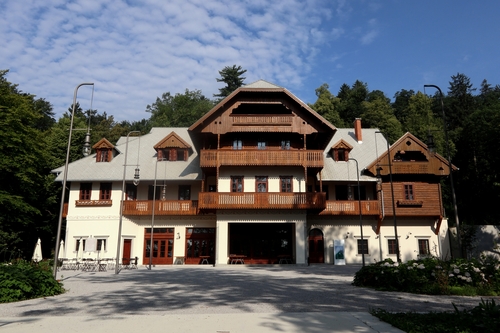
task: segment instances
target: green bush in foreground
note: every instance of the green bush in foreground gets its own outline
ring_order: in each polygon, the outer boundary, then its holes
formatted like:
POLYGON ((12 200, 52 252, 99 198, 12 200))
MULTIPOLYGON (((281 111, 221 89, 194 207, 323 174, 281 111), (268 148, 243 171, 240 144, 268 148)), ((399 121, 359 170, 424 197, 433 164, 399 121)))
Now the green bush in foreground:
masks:
POLYGON ((500 262, 496 259, 489 257, 478 260, 474 259, 470 260, 458 259, 445 261, 434 258, 424 258, 403 263, 396 263, 389 259, 366 266, 357 272, 354 278, 353 285, 358 286, 370 287, 382 290, 429 294, 448 294, 472 296, 495 296, 500 294, 500 262))
POLYGON ((482 300, 480 304, 473 309, 460 311, 454 306, 455 312, 429 313, 391 313, 381 309, 373 310, 370 313, 382 320, 408 333, 444 333, 453 332, 470 333, 474 332, 489 333, 496 333, 500 332, 500 305, 497 305, 494 300, 486 301, 482 300))
POLYGON ((63 293, 64 291, 62 284, 55 280, 52 275, 51 268, 47 262, 42 262, 37 265, 21 260, 11 263, 0 265, 0 303, 12 302, 47 296, 51 296, 63 293))

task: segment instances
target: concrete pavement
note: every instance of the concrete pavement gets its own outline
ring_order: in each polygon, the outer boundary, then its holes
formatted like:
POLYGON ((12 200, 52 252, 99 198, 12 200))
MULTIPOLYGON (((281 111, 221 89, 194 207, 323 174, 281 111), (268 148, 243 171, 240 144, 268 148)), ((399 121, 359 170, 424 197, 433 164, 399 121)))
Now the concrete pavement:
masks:
POLYGON ((140 330, 170 332, 208 332, 219 333, 272 332, 402 332, 368 314, 369 309, 378 308, 401 312, 453 311, 452 302, 459 307, 472 307, 480 303, 480 297, 461 297, 418 295, 399 293, 379 292, 371 289, 352 287, 351 282, 359 266, 338 266, 328 265, 306 266, 285 265, 279 266, 185 266, 155 267, 150 271, 141 266, 138 270, 125 270, 116 275, 112 271, 98 272, 63 271, 58 273, 68 292, 58 296, 0 305, 0 326, 2 333, 36 331, 37 333, 50 332, 136 332, 140 330))

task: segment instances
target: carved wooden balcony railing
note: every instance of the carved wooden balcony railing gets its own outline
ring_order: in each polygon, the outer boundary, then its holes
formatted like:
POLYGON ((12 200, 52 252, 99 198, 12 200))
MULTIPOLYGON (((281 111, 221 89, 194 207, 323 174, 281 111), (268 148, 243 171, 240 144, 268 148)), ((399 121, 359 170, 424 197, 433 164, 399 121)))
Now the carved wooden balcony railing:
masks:
POLYGON ((199 208, 202 209, 303 209, 320 210, 325 208, 326 198, 326 193, 320 193, 253 193, 249 192, 233 193, 201 192, 199 195, 199 208))
MULTIPOLYGON (((359 215, 359 200, 351 200, 339 201, 327 200, 326 203, 326 209, 321 212, 320 211, 320 215, 359 215)), ((362 215, 373 215, 378 216, 381 212, 380 213, 379 202, 376 200, 361 200, 361 211, 362 215)))
POLYGON ((111 206, 112 204, 112 200, 76 200, 75 205, 78 206, 111 206))
POLYGON ((231 118, 234 125, 270 125, 274 126, 279 125, 291 125, 293 121, 293 116, 289 115, 233 115, 229 118, 231 118))
MULTIPOLYGON (((192 200, 155 200, 154 207, 155 205, 155 215, 197 215, 198 209, 198 201, 192 200)), ((153 211, 153 200, 128 200, 124 201, 123 210, 123 215, 136 216, 151 216, 153 211)))
POLYGON ((200 163, 201 167, 216 167, 218 162, 219 165, 236 166, 293 166, 316 167, 322 168, 324 165, 323 151, 319 150, 218 150, 201 150, 200 159, 200 163))

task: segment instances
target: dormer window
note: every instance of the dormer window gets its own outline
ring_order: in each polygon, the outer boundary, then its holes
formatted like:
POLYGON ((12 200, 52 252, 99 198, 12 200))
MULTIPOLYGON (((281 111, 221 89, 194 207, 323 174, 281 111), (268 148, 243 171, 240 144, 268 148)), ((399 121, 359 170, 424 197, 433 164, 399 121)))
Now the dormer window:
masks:
POLYGON ((154 147, 157 152, 157 160, 180 161, 187 161, 189 157, 191 146, 177 134, 175 132, 171 132, 171 133, 158 143, 154 147))
POLYGON ((331 154, 335 162, 342 161, 348 161, 349 159, 349 154, 353 147, 346 142, 342 138, 338 143, 333 146, 331 150, 331 154))
POLYGON ((112 160, 113 156, 113 151, 114 147, 107 139, 103 138, 92 147, 96 152, 96 162, 109 162, 112 160))

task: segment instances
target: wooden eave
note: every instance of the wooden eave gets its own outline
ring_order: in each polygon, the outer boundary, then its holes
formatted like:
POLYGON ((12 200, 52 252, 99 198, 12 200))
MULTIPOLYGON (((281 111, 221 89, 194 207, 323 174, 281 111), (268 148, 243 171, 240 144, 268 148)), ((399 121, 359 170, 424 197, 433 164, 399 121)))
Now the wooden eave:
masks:
POLYGON ((92 146, 92 148, 96 150, 99 149, 113 149, 115 146, 105 138, 100 139, 97 143, 92 146))
MULTIPOLYGON (((399 172, 397 167, 400 165, 425 165, 427 174, 432 174, 440 176, 445 176, 449 175, 448 161, 442 156, 436 153, 431 153, 428 148, 428 146, 408 131, 389 148, 391 164, 393 170, 393 174, 410 174, 413 172, 399 172), (394 161, 394 157, 397 152, 402 150, 407 151, 419 151, 426 155, 427 161, 408 161, 402 162, 394 161)), ((374 161, 366 167, 366 170, 375 175, 377 174, 377 167, 381 166, 381 175, 388 175, 389 173, 387 151, 385 151, 374 161)), ((457 166, 452 165, 452 170, 454 171, 458 170, 457 166)), ((412 168, 406 168, 407 170, 412 168)))
POLYGON ((163 139, 154 146, 155 150, 167 148, 179 148, 190 149, 191 147, 190 145, 174 132, 172 132, 169 134, 163 139))
MULTIPOLYGON (((240 87, 221 101, 213 108, 195 123, 189 127, 189 131, 201 133, 223 134, 228 132, 228 125, 221 122, 229 115, 223 113, 230 113, 239 106, 246 103, 253 104, 280 104, 289 109, 295 128, 300 128, 300 134, 311 134, 318 133, 327 134, 329 140, 335 134, 336 128, 324 118, 287 90, 283 88, 250 88, 240 87)), ((275 132, 287 131, 284 124, 267 124, 259 127, 259 124, 254 124, 253 128, 260 128, 275 132), (274 128, 270 125, 283 126, 283 128, 274 128)), ((229 131, 234 132, 242 132, 245 128, 236 128, 229 131)), ((252 132, 252 126, 248 126, 248 132, 252 132)))
POLYGON ((351 145, 343 139, 341 139, 331 147, 331 150, 338 149, 347 149, 345 150, 351 151, 353 148, 353 146, 351 145))

